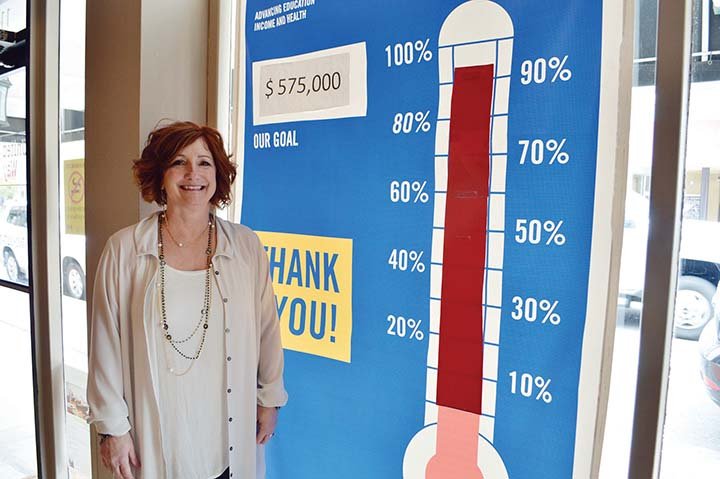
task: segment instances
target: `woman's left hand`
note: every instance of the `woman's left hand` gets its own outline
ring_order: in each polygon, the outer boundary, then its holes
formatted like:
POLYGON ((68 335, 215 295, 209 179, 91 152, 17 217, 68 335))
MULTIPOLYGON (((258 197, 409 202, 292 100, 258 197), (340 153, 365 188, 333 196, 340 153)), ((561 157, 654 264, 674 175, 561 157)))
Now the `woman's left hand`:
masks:
POLYGON ((257 405, 257 431, 256 440, 257 444, 266 444, 274 434, 277 423, 278 415, 278 409, 275 407, 265 407, 257 405))

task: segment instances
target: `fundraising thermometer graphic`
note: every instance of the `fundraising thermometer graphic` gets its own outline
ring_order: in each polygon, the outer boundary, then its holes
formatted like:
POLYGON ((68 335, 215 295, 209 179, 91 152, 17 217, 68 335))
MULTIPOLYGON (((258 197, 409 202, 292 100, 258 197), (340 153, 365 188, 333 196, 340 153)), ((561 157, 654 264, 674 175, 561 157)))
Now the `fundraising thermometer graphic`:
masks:
POLYGON ((508 113, 513 37, 513 24, 507 12, 493 1, 471 0, 460 5, 449 14, 440 31, 438 47, 439 81, 439 102, 435 152, 435 195, 430 296, 430 328, 427 369, 425 427, 414 436, 407 447, 403 463, 403 478, 408 479, 444 479, 450 477, 461 479, 508 479, 508 473, 501 457, 493 446, 495 423, 495 402, 497 386, 501 312, 508 113))

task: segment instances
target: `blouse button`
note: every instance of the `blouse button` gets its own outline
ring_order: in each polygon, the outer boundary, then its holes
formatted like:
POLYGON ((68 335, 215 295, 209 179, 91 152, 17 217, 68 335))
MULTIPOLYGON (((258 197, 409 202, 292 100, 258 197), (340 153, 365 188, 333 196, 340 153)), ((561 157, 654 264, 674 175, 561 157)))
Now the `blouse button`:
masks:
POLYGON ((231 361, 231 357, 229 355, 227 358, 227 361, 231 361))
POLYGON ((217 275, 221 274, 220 273, 219 270, 216 270, 215 273, 217 275))
POLYGON ((229 333, 230 331, 229 327, 228 329, 227 327, 225 330, 225 333, 229 333))
POLYGON ((223 302, 226 303, 228 302, 228 299, 227 298, 223 298, 223 302))
POLYGON ((227 420, 230 422, 232 422, 233 418, 231 417, 227 420))
POLYGON ((233 446, 230 446, 229 449, 231 451, 233 451, 233 446))
POLYGON ((231 393, 232 389, 230 388, 228 388, 227 391, 228 394, 231 393))

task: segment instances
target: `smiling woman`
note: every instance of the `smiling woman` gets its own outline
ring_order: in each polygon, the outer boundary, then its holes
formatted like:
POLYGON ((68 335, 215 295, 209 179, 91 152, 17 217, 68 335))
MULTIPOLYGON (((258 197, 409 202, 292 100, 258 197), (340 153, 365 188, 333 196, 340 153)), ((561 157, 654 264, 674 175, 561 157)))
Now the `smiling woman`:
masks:
POLYGON ((264 477, 263 445, 273 436, 279 408, 287 401, 282 379, 283 359, 276 305, 265 252, 257 236, 250 229, 215 218, 214 209, 229 202, 236 168, 225 151, 220 134, 212 128, 188 122, 177 122, 153 131, 133 170, 144 199, 160 204, 164 210, 116 233, 108 240, 100 260, 94 288, 88 383, 89 418, 102 438, 100 449, 103 464, 121 478, 197 477, 201 478, 264 477))

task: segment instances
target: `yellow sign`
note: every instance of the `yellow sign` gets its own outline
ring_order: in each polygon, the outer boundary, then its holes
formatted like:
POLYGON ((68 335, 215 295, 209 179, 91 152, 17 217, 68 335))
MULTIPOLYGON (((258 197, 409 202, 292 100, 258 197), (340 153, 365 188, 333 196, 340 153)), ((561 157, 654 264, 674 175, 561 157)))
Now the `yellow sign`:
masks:
POLYGON ((84 213, 84 159, 72 159, 63 162, 64 170, 65 233, 72 234, 84 235, 85 216, 84 213))
POLYGON ((283 344, 284 348, 346 362, 351 361, 352 314, 352 240, 348 239, 269 232, 257 232, 268 254, 271 275, 280 318, 283 344))

